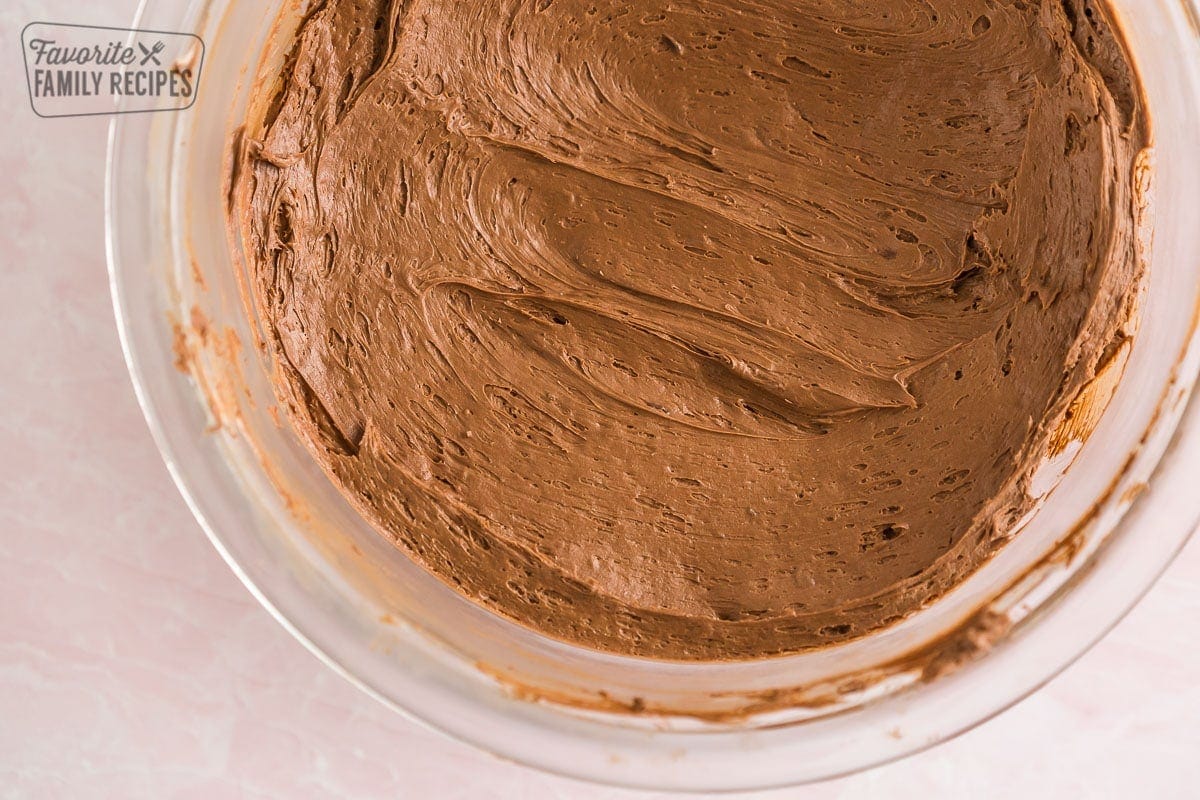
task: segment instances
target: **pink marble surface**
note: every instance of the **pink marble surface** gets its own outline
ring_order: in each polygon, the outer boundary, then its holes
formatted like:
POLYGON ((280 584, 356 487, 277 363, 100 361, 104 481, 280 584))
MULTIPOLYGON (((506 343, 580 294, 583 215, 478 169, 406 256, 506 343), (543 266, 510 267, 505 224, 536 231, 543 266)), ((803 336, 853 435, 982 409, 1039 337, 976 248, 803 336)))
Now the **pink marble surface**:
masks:
MULTIPOLYGON (((358 692, 318 663, 256 604, 208 544, 169 479, 140 417, 120 354, 106 283, 101 202, 105 120, 34 118, 23 91, 18 32, 31 20, 117 25, 132 17, 132 3, 116 0, 88 2, 6 0, 0 11, 0 191, 0 798, 535 798, 641 798, 649 795, 573 783, 500 761, 411 724, 358 692)), ((1099 646, 1038 694, 986 725, 931 752, 847 779, 760 797, 1186 798, 1200 791, 1200 539, 1188 548, 1142 604, 1099 646)))

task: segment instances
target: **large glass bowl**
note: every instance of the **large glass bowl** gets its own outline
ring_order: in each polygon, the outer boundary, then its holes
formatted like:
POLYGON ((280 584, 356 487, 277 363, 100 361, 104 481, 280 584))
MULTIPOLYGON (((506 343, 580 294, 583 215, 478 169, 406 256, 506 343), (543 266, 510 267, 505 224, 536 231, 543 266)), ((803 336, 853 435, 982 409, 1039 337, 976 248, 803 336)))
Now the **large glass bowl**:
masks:
MULTIPOLYGON (((255 326, 238 293, 239 260, 227 237, 224 214, 226 154, 260 64, 268 75, 281 58, 280 37, 271 31, 282 3, 144 0, 135 25, 141 29, 196 32, 206 43, 199 95, 190 111, 113 117, 110 137, 106 214, 112 291, 128 365, 150 427, 171 473, 205 531, 243 582, 283 625, 336 671, 387 704, 457 738, 526 764, 597 782, 672 789, 729 790, 794 784, 844 774, 915 752, 970 728, 1035 690, 1093 644, 1139 599, 1180 548, 1200 517, 1200 402, 1189 400, 1200 359, 1196 327, 1200 301, 1200 46, 1195 0, 1129 0, 1117 3, 1149 97, 1154 126, 1155 166, 1149 174, 1144 243, 1150 259, 1140 329, 1108 408, 1087 441, 1076 447, 1060 481, 1013 542, 954 592, 901 624, 848 644, 790 657, 731 664, 682 664, 605 655, 548 639, 476 607, 426 573, 380 537, 340 496, 276 410, 255 326)), ((299 18, 295 7, 281 18, 285 29, 299 18)))

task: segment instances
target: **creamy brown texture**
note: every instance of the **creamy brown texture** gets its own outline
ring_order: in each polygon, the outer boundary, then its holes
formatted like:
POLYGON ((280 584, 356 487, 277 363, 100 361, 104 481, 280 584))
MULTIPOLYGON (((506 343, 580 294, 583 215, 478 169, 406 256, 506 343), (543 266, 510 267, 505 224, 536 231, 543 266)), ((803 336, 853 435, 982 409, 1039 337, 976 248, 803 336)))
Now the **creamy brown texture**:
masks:
POLYGON ((404 550, 472 600, 557 638, 628 654, 685 659, 743 658, 790 652, 856 637, 906 616, 954 586, 989 557, 1028 508, 1027 479, 1072 399, 1121 345, 1137 279, 1131 171, 1147 127, 1136 79, 1100 5, 1090 2, 748 0, 615 3, 574 0, 414 0, 402 3, 331 0, 306 17, 262 124, 248 129, 235 183, 255 297, 278 362, 277 388, 301 434, 348 499, 404 550))

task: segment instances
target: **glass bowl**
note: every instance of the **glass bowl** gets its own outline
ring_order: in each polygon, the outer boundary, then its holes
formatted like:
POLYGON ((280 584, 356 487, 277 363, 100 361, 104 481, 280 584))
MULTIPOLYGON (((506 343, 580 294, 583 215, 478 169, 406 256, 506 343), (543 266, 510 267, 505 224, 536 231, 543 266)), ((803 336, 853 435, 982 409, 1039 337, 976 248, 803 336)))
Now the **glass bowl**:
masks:
POLYGON ((450 735, 516 761, 577 778, 635 787, 687 790, 736 790, 795 784, 846 774, 921 750, 976 725, 1035 690, 1101 638, 1151 585, 1200 521, 1200 402, 1190 399, 1200 361, 1200 147, 1200 25, 1195 0, 1130 0, 1116 3, 1143 78, 1154 123, 1154 156, 1143 171, 1143 248, 1149 263, 1138 331, 1112 398, 1090 437, 1070 449, 1071 461, 1046 466, 1059 480, 1011 543, 952 593, 894 627, 839 646, 782 658, 722 664, 675 663, 609 655, 552 640, 482 610, 440 583, 379 536, 342 498, 294 435, 275 403, 257 326, 238 289, 242 266, 225 224, 227 159, 253 83, 281 63, 279 32, 300 19, 297 4, 235 2, 143 0, 135 27, 195 33, 206 42, 199 94, 188 112, 115 116, 110 130, 106 206, 111 287, 125 354, 140 403, 168 468, 200 523, 233 570, 279 622, 336 671, 388 705, 450 735))

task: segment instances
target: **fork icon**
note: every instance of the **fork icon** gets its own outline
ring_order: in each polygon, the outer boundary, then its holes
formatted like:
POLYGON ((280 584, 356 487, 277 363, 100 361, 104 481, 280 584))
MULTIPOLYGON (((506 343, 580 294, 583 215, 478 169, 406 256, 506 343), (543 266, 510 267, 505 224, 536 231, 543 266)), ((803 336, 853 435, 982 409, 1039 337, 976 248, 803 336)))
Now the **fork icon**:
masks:
POLYGON ((157 56, 165 47, 164 43, 161 40, 156 42, 152 48, 148 48, 139 41, 138 46, 141 50, 143 55, 140 65, 144 66, 152 59, 157 66, 161 64, 157 56))

